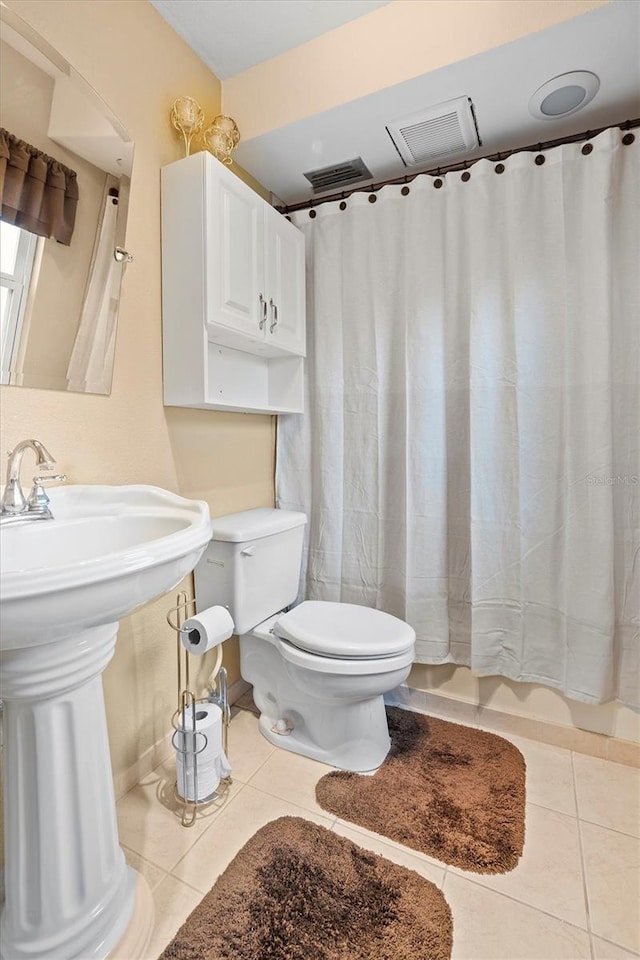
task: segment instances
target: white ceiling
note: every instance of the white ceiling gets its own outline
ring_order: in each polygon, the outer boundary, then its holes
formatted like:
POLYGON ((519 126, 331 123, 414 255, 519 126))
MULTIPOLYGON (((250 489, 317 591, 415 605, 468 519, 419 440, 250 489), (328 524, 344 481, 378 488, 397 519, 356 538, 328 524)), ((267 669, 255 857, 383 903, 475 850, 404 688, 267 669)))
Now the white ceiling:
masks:
MULTIPOLYGON (((462 159, 469 159, 559 138, 640 117, 640 1, 616 0, 609 4, 558 25, 307 118, 249 140, 242 139, 233 157, 284 204, 300 203, 313 197, 305 172, 362 157, 376 182, 419 172, 420 168, 404 166, 386 130, 386 124, 407 115, 457 97, 472 98, 482 145, 462 159), (530 115, 528 105, 532 94, 547 80, 575 70, 591 71, 599 77, 600 87, 592 102, 570 116, 541 120, 530 115)), ((217 33, 205 42, 216 48, 210 55, 222 56, 222 48, 240 57, 235 63, 247 63, 264 26, 257 23, 267 20, 274 47, 268 47, 266 38, 262 50, 292 47, 292 35, 286 26, 292 18, 321 33, 303 13, 316 7, 322 25, 329 30, 325 16, 342 13, 342 22, 377 5, 328 0, 310 4, 303 0, 233 0, 229 3, 210 0, 151 0, 164 13, 166 7, 181 26, 172 25, 186 38, 185 25, 201 39, 210 32, 209 16, 216 16, 224 8, 232 8, 238 35, 217 33)), ((212 63, 214 73, 223 75, 212 63)), ((193 48, 203 56, 194 41, 193 48)))
POLYGON ((640 2, 617 1, 540 32, 270 132, 248 141, 241 141, 234 156, 240 164, 285 203, 292 204, 309 199, 313 195, 303 172, 362 157, 375 182, 418 172, 420 168, 404 166, 385 128, 389 122, 430 106, 462 96, 472 97, 482 145, 461 159, 472 158, 558 138, 640 117, 640 2), (536 119, 529 113, 528 104, 533 93, 547 80, 574 70, 594 71, 601 81, 596 97, 581 110, 566 118, 536 119))
POLYGON ((219 78, 224 80, 259 63, 277 56, 316 37, 387 4, 390 0, 150 0, 158 12, 191 47, 219 78))

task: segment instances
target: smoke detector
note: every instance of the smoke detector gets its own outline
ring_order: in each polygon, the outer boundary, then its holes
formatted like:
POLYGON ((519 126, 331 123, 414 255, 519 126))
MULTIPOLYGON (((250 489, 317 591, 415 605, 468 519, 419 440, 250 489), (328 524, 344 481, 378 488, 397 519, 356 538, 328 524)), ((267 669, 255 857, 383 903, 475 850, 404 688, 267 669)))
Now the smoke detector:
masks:
POLYGON ((546 82, 534 93, 529 102, 529 111, 536 119, 550 120, 567 116, 576 112, 592 100, 595 96, 599 88, 599 78, 594 73, 587 71, 572 71, 558 76, 546 82))
POLYGON ((413 166, 468 153, 480 145, 471 98, 461 97, 428 108, 406 116, 388 124, 386 128, 400 156, 406 165, 413 166))

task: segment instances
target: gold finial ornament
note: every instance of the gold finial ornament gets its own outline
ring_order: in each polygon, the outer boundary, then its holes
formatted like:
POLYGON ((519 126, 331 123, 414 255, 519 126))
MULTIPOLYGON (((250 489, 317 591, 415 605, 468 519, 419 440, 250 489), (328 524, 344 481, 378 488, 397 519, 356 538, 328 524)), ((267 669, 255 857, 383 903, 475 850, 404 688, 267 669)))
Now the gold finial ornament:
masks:
POLYGON ((184 96, 176 99, 172 107, 170 115, 171 123, 183 136, 185 147, 185 156, 189 156, 192 138, 200 131, 204 122, 204 112, 198 103, 192 98, 184 96))
POLYGON ((202 139, 205 146, 218 160, 229 166, 232 162, 231 154, 240 140, 240 133, 235 121, 231 118, 220 114, 203 133, 202 139))

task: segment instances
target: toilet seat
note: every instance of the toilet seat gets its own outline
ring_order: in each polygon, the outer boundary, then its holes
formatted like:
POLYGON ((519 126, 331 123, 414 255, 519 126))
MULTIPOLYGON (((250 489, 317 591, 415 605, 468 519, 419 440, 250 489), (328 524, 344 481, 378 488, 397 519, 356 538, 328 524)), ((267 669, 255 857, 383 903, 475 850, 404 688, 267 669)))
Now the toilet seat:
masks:
MULTIPOLYGON (((415 632, 407 623, 382 611, 354 604, 326 601, 304 601, 292 610, 277 617, 273 625, 273 633, 283 643, 311 656, 336 660, 361 661, 376 661, 393 659, 406 654, 412 654, 415 641, 415 632)), ((353 672, 372 672, 370 662, 368 667, 353 672)))
POLYGON ((350 659, 342 657, 330 657, 308 652, 283 639, 271 634, 269 639, 276 646, 284 660, 299 667, 303 667, 310 671, 337 676, 368 676, 391 673, 412 664, 414 656, 413 645, 407 650, 399 654, 376 658, 358 658, 350 659))

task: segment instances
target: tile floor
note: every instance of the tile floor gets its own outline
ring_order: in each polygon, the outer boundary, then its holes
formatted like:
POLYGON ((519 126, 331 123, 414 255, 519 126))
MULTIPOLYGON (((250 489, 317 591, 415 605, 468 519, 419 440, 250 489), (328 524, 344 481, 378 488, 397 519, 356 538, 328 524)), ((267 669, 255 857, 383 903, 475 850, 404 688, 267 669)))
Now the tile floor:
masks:
POLYGON ((233 768, 233 786, 224 800, 203 812, 194 828, 182 828, 172 798, 173 768, 169 760, 118 801, 120 837, 130 863, 143 873, 152 888, 156 904, 156 925, 147 960, 154 960, 241 847, 264 824, 283 815, 303 816, 419 873, 442 888, 454 915, 454 960, 629 960, 640 955, 640 804, 640 770, 515 737, 507 737, 519 747, 527 763, 527 812, 525 849, 518 867, 509 874, 498 876, 472 874, 444 864, 325 813, 315 801, 315 782, 331 768, 270 746, 259 733, 255 715, 239 709, 230 724, 229 752, 233 768))

